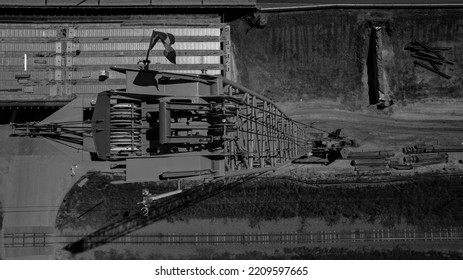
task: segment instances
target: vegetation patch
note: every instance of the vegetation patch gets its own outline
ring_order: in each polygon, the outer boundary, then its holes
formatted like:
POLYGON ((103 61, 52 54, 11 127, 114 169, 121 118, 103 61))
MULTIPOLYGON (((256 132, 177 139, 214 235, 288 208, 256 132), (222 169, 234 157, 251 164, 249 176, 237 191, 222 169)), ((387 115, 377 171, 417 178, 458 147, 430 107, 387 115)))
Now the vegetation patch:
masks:
MULTIPOLYGON (((463 225, 463 179, 458 176, 448 177, 436 177, 421 175, 412 177, 405 181, 379 185, 374 183, 358 186, 351 184, 347 187, 342 185, 331 186, 310 184, 302 180, 295 180, 291 178, 264 178, 247 183, 204 201, 196 204, 168 218, 172 222, 191 219, 247 219, 251 227, 259 226, 259 222, 298 217, 303 218, 318 218, 323 219, 332 226, 343 219, 354 221, 380 222, 384 227, 392 227, 399 223, 405 222, 411 225, 425 228, 434 227, 451 227, 463 225)), ((80 228, 84 227, 97 228, 109 223, 117 221, 139 211, 141 207, 136 203, 142 200, 141 190, 146 187, 153 193, 163 193, 177 188, 176 182, 110 185, 112 177, 95 173, 88 175, 89 182, 81 188, 76 184, 67 195, 58 215, 57 228, 80 228)))
POLYGON ((145 188, 149 189, 151 193, 162 193, 170 191, 178 187, 176 182, 160 183, 151 183, 113 184, 110 182, 121 179, 116 177, 98 172, 88 173, 77 182, 66 195, 59 210, 56 221, 56 226, 58 229, 69 228, 74 229, 97 228, 109 223, 118 221, 140 210, 141 206, 136 203, 142 201, 142 189, 145 188), (80 184, 86 180, 85 184, 80 184))
POLYGON ((463 259, 463 254, 455 251, 417 251, 405 248, 401 246, 397 246, 392 249, 377 249, 359 248, 355 250, 344 248, 325 248, 317 247, 313 248, 305 247, 285 248, 282 250, 276 250, 272 253, 268 253, 257 251, 249 251, 237 254, 228 252, 222 253, 218 253, 211 249, 198 249, 196 254, 185 255, 178 257, 174 257, 170 255, 155 254, 143 255, 126 250, 121 253, 113 249, 106 251, 98 250, 94 252, 94 258, 100 260, 108 259, 113 260, 129 260, 152 259, 196 259, 200 260, 213 259, 219 259, 223 260, 234 259, 254 259, 261 260, 265 259, 292 260, 350 260, 354 259, 359 260, 459 260, 463 259))
POLYGON ((386 227, 392 227, 397 224, 403 222, 420 227, 446 227, 463 225, 463 179, 457 176, 453 177, 427 177, 422 175, 413 177, 407 181, 388 184, 378 186, 375 182, 362 187, 328 186, 308 186, 302 181, 298 182, 293 180, 272 178, 271 180, 262 180, 233 189, 225 194, 210 199, 194 206, 182 213, 182 217, 248 218, 251 226, 256 225, 261 221, 295 217, 310 218, 321 218, 333 226, 343 218, 353 221, 366 221, 372 223, 379 222, 386 227))

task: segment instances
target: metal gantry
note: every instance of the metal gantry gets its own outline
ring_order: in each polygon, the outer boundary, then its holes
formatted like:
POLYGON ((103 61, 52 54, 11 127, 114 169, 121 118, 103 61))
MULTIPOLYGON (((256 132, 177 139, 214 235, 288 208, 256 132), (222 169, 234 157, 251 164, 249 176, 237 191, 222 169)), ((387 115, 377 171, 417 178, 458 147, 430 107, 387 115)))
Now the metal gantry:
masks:
POLYGON ((106 226, 66 247, 71 252, 78 253, 109 242, 154 222, 158 221, 219 193, 276 169, 309 151, 310 141, 305 134, 305 126, 292 120, 272 101, 238 84, 219 76, 178 74, 142 69, 111 67, 115 71, 126 74, 126 88, 99 93, 96 99, 76 99, 42 122, 23 125, 13 125, 17 136, 39 136, 78 148, 91 154, 91 159, 106 162, 108 170, 125 175, 125 182, 152 181, 178 179, 203 180, 197 186, 151 205, 147 215, 135 214, 118 222, 106 226))
POLYGON ((179 74, 147 70, 112 67, 113 70, 126 74, 127 88, 99 93, 95 100, 75 100, 42 122, 31 124, 14 124, 15 135, 40 136, 78 148, 90 153, 93 159, 106 161, 115 172, 126 174, 126 182, 151 181, 185 178, 213 179, 237 176, 274 169, 310 151, 310 142, 305 133, 306 126, 291 119, 272 101, 238 84, 219 76, 179 74))
POLYGON ((226 168, 231 172, 246 169, 252 169, 274 167, 293 159, 302 154, 308 152, 308 141, 305 134, 305 127, 298 124, 292 120, 274 103, 268 99, 240 85, 229 80, 223 79, 223 94, 239 101, 235 101, 239 108, 236 113, 236 125, 238 128, 234 137, 225 143, 224 148, 227 155, 226 162, 226 168))

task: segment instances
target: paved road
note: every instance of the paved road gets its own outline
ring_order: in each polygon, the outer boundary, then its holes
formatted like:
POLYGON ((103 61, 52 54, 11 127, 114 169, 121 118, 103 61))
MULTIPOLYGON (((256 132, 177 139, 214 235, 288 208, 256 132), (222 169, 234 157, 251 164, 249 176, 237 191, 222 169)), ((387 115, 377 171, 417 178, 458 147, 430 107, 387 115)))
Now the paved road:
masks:
MULTIPOLYGON (((54 232, 55 221, 58 210, 65 195, 73 185, 87 169, 84 165, 80 165, 78 156, 74 157, 60 150, 45 139, 23 137, 15 138, 7 137, 11 133, 9 126, 0 126, 0 197, 2 204, 4 217, 3 224, 3 234, 28 233, 49 234, 54 232), (76 164, 79 166, 74 177, 71 176, 70 167, 76 164)), ((9 247, 0 253, 6 259, 24 259, 28 258, 39 259, 47 258, 54 259, 54 252, 50 247, 39 250, 32 248, 21 248, 9 247)))
MULTIPOLYGON (((3 227, 4 233, 27 232, 48 232, 53 231, 56 214, 61 201, 70 186, 73 179, 70 175, 69 169, 74 161, 42 139, 22 138, 14 138, 8 137, 10 130, 8 126, 0 126, 0 179, 1 193, 4 216, 3 227)), ((53 253, 49 251, 34 251, 27 248, 18 250, 9 248, 4 250, 4 258, 20 258, 34 255, 38 258, 52 258, 53 256, 44 257, 53 253)))

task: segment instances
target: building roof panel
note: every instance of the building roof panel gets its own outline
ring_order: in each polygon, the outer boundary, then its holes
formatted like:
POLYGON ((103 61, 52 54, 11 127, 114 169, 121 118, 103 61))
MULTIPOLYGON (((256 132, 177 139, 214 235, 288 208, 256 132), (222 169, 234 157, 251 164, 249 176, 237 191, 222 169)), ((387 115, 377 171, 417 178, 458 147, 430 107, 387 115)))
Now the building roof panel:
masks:
POLYGON ((204 6, 256 6, 256 0, 129 0, 131 1, 123 0, 0 0, 0 6, 33 6, 48 7, 65 6, 67 7, 78 6, 82 7, 87 6, 157 6, 170 7, 195 6, 199 7, 204 6))

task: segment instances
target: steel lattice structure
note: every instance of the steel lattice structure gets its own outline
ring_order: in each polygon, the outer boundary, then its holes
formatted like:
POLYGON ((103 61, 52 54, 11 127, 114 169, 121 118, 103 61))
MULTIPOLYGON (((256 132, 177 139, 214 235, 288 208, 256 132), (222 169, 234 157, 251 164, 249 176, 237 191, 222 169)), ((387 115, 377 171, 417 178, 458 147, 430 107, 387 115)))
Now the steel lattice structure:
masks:
POLYGON ((186 178, 197 179, 213 179, 237 176, 274 169, 291 160, 309 151, 309 140, 306 136, 304 126, 292 120, 272 101, 238 84, 219 76, 178 74, 141 69, 114 67, 111 69, 125 74, 127 79, 126 88, 102 92, 94 99, 76 99, 42 122, 33 124, 14 124, 15 135, 41 136, 80 149, 91 154, 93 160, 106 161, 111 170, 120 174, 125 174, 128 182, 186 178))
POLYGON ((277 168, 309 151, 310 143, 305 134, 304 126, 291 120, 273 101, 220 76, 176 74, 149 70, 112 67, 112 70, 126 74, 126 88, 102 92, 95 98, 78 98, 38 124, 13 124, 17 136, 40 136, 90 153, 90 159, 106 163, 105 170, 124 175, 124 182, 153 181, 176 179, 199 179, 206 182, 193 188, 158 195, 159 202, 152 205, 143 201, 143 216, 137 213, 119 222, 108 225, 65 248, 74 253, 82 252, 114 240, 149 224, 165 218, 201 201, 277 168))
POLYGON ((225 144, 225 152, 231 155, 226 161, 230 171, 241 170, 244 166, 246 169, 274 167, 298 156, 307 151, 307 141, 304 128, 297 124, 285 115, 280 108, 271 101, 262 96, 231 81, 223 79, 223 89, 224 95, 240 100, 239 107, 239 109, 236 114, 236 124, 239 128, 235 134, 234 141, 230 141, 225 144), (241 159, 236 155, 242 155, 241 159))

